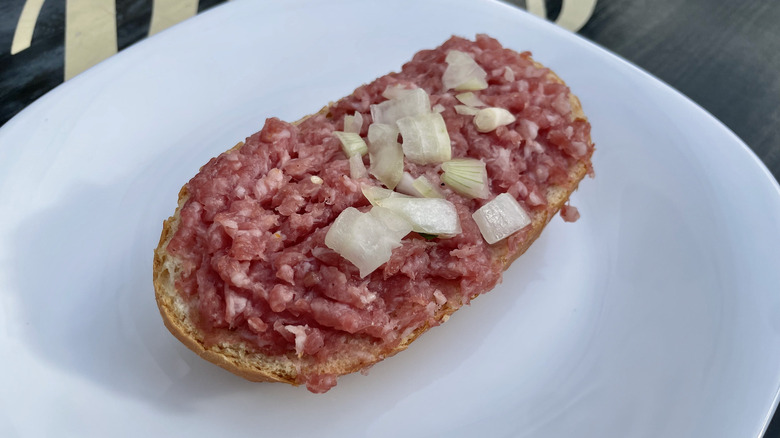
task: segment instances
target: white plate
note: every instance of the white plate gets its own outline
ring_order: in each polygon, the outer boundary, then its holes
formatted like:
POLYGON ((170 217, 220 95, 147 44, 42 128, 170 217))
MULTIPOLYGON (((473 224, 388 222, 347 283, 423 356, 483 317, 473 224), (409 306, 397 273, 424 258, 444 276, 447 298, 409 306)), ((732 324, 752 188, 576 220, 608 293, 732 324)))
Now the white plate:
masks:
POLYGON ((446 0, 355 2, 234 2, 215 9, 137 45, 57 88, 0 129, 0 434, 4 436, 303 436, 364 436, 663 437, 756 437, 772 412, 780 378, 780 195, 774 179, 741 141, 705 111, 654 78, 588 42, 506 5, 488 1, 446 0), (399 355, 372 368, 370 376, 350 375, 325 396, 278 384, 250 384, 194 356, 164 329, 153 299, 151 262, 163 219, 173 211, 178 189, 210 158, 260 128, 267 115, 294 120, 349 92, 357 85, 397 68, 417 50, 437 46, 453 33, 469 36, 487 31, 512 49, 532 50, 538 60, 554 68, 580 97, 594 127, 596 179, 585 181, 573 200, 583 217, 573 225, 556 218, 540 241, 506 274, 503 284, 399 355))

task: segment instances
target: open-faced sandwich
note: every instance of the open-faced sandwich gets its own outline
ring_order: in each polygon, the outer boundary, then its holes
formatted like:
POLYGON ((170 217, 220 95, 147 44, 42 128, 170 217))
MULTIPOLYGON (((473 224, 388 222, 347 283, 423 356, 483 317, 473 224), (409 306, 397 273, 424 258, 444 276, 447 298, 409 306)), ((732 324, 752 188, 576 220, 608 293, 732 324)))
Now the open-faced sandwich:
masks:
POLYGON ((419 51, 402 69, 360 87, 346 97, 294 123, 268 118, 262 130, 207 163, 181 190, 176 213, 165 222, 154 260, 154 280, 157 302, 165 324, 176 337, 203 358, 252 381, 272 381, 306 385, 313 392, 328 391, 340 375, 360 371, 400 351, 428 329, 445 322, 452 313, 498 284, 505 269, 530 246, 559 209, 564 220, 576 220, 578 211, 564 204, 591 167, 590 127, 575 96, 558 76, 532 59, 528 52, 518 53, 481 34, 473 42, 455 36, 436 49, 419 51))

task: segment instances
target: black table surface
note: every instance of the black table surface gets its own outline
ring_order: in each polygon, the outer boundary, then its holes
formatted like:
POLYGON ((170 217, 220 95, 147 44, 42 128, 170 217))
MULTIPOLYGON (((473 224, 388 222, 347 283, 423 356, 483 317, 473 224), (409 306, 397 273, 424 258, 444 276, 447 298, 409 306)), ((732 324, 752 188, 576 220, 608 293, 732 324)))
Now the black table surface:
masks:
MULTIPOLYGON (((762 160, 776 179, 780 178, 780 1, 773 0, 506 0, 510 3, 531 10, 544 10, 547 18, 553 21, 560 19, 563 11, 577 9, 589 11, 579 13, 585 24, 578 29, 579 34, 616 53, 666 82, 702 106, 736 133, 762 160), (591 15, 588 6, 596 3, 591 15)), ((25 107, 64 80, 66 0, 0 0, 0 126, 25 107), (12 42, 25 4, 43 3, 28 48, 11 55, 12 42)), ((116 47, 119 51, 149 35, 153 0, 115 0, 116 47)), ((776 415, 765 434, 766 438, 780 438, 780 415, 776 415)), ((196 4, 198 13, 225 0, 201 0, 196 4)))

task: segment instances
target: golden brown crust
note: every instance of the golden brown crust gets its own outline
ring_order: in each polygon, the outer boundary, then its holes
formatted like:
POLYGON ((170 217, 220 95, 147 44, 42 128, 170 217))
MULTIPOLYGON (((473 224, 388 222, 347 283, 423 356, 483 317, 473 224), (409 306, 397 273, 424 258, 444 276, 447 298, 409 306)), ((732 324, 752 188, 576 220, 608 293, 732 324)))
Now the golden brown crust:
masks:
MULTIPOLYGON (((154 255, 153 270, 156 299, 164 324, 172 334, 190 349, 206 360, 248 380, 258 382, 280 382, 299 385, 298 377, 302 367, 311 372, 326 374, 344 375, 364 369, 407 348, 414 340, 429 329, 428 325, 419 328, 402 340, 393 351, 383 351, 367 341, 356 340, 364 354, 359 357, 335 357, 325 364, 315 364, 304 359, 302 365, 296 365, 293 356, 274 357, 252 352, 240 342, 230 345, 206 345, 204 337, 190 320, 188 310, 175 288, 175 278, 179 275, 181 267, 165 249, 178 228, 180 210, 188 198, 187 185, 180 190, 178 206, 174 214, 164 222, 161 238, 154 255)), ((494 245, 495 256, 503 265, 505 269, 517 258, 524 253, 539 236, 546 225, 562 207, 589 170, 583 162, 578 162, 569 172, 570 179, 566 185, 551 187, 547 192, 548 209, 533 215, 531 231, 517 248, 508 248, 508 238, 494 245)), ((436 313, 434 320, 445 322, 461 306, 454 306, 448 302, 436 313)), ((579 100, 571 93, 572 119, 586 119, 579 100)), ((548 76, 557 82, 565 83, 551 71, 548 76)), ((326 114, 330 106, 325 106, 318 114, 326 114)), ((236 150, 244 144, 239 143, 227 152, 236 150)), ((544 68, 541 64, 534 62, 535 66, 544 68)), ((294 123, 300 123, 310 115, 294 123)))

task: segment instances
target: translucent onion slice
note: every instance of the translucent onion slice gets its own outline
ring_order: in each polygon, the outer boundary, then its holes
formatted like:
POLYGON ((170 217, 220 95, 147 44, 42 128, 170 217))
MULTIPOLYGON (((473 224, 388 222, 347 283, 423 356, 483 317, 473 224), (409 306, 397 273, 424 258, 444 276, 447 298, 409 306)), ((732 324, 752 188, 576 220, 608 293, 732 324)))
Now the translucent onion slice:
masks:
POLYGON ((515 80, 515 75, 513 70, 508 66, 505 66, 505 71, 503 75, 504 79, 508 81, 509 82, 514 82, 515 80))
POLYGON ((406 219, 389 209, 377 206, 373 206, 369 213, 372 217, 383 224, 386 229, 386 237, 393 241, 399 241, 411 232, 412 225, 406 219))
POLYGON ((363 123, 363 115, 359 112, 355 112, 353 116, 346 115, 344 118, 344 132, 351 133, 355 133, 359 134, 361 131, 363 123))
POLYGON ((422 89, 419 88, 397 93, 397 97, 371 106, 371 114, 374 123, 393 125, 400 119, 404 117, 413 116, 430 113, 431 107, 428 94, 422 89))
POLYGON ((403 153, 411 161, 418 164, 440 163, 451 159, 451 143, 443 117, 438 113, 429 113, 398 119, 397 124, 403 138, 403 153))
POLYGON ((397 142, 399 131, 395 125, 377 123, 373 123, 369 125, 368 134, 368 140, 371 145, 375 147, 380 147, 383 145, 397 142))
POLYGON ((463 115, 476 115, 479 111, 479 109, 463 105, 456 105, 454 108, 457 113, 463 115))
POLYGON ((398 193, 390 190, 375 186, 364 185, 360 188, 362 192, 368 201, 374 206, 378 206, 380 201, 390 197, 409 198, 409 196, 398 193))
POLYGON ((414 178, 408 172, 404 172, 399 183, 394 189, 399 192, 410 196, 417 197, 426 197, 414 187, 414 178))
POLYGON ((445 107, 444 106, 440 104, 437 104, 432 107, 432 112, 438 113, 442 113, 445 109, 445 107))
POLYGON ((456 208, 452 203, 444 199, 436 198, 419 198, 390 196, 377 201, 378 205, 388 209, 402 217, 411 223, 413 231, 420 233, 451 236, 461 233, 462 229, 456 208))
POLYGON ((485 163, 477 159, 464 158, 449 161, 442 164, 442 168, 444 172, 441 177, 442 182, 460 194, 467 197, 484 199, 489 196, 489 189, 487 183, 487 175, 485 163))
POLYGON ((364 178, 368 177, 368 173, 363 162, 363 158, 359 155, 356 154, 349 158, 350 174, 351 179, 357 179, 364 178))
POLYGON ((382 96, 387 99, 397 99, 405 93, 407 93, 413 90, 401 84, 395 84, 393 85, 388 85, 384 91, 383 90, 382 96))
POLYGON ((368 150, 366 143, 357 133, 348 132, 334 131, 333 133, 340 141, 343 149, 348 158, 354 155, 364 155, 368 150))
POLYGON ((365 277, 390 259, 393 249, 401 246, 401 239, 412 230, 411 224, 390 210, 374 207, 367 213, 363 213, 353 207, 349 207, 343 211, 332 224, 325 237, 325 244, 355 265, 360 271, 361 278, 365 277))
POLYGON ((374 123, 369 126, 368 135, 370 147, 369 152, 370 165, 369 172, 387 187, 391 189, 395 188, 401 179, 403 172, 403 160, 404 156, 402 147, 397 141, 399 131, 394 126, 378 123, 374 123))
POLYGON ((460 91, 473 91, 487 89, 486 72, 476 62, 471 56, 464 52, 450 49, 445 60, 448 65, 444 73, 442 78, 445 89, 454 89, 460 91))
POLYGON ((413 188, 420 193, 422 197, 429 198, 444 198, 444 197, 440 190, 434 185, 423 175, 413 181, 412 184, 413 188))
POLYGON ((482 107, 487 105, 479 99, 473 92, 467 92, 465 93, 461 93, 455 96, 460 102, 467 106, 472 107, 482 107))
POLYGON ((479 228, 484 238, 489 244, 493 244, 528 226, 531 222, 530 216, 510 194, 502 193, 476 211, 472 216, 479 228))
POLYGON ((484 109, 480 109, 476 114, 473 120, 478 131, 483 133, 490 132, 501 126, 505 126, 512 123, 517 119, 508 110, 501 108, 486 108, 484 109))
POLYGON ((396 143, 395 144, 386 146, 377 150, 373 150, 369 155, 370 161, 370 173, 386 186, 390 189, 394 189, 400 181, 403 174, 403 151, 400 144, 396 143))

